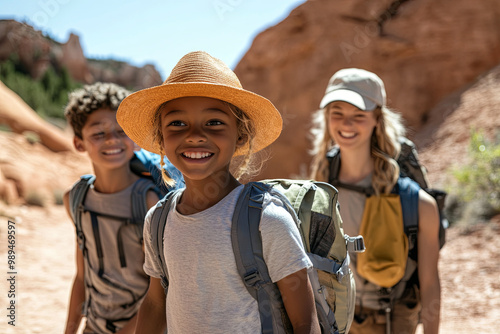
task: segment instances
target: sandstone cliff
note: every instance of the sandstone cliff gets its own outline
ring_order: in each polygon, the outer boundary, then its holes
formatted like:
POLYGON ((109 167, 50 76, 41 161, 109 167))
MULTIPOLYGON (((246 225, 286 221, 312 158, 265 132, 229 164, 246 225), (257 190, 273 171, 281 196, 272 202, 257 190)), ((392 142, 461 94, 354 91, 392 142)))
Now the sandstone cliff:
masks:
POLYGON ((285 123, 283 134, 270 149, 272 157, 267 166, 257 178, 270 177, 284 177, 306 173, 310 159, 306 152, 312 147, 308 135, 311 113, 317 109, 329 79, 333 73, 342 68, 357 67, 376 72, 385 81, 389 105, 403 114, 410 129, 410 138, 428 122, 430 112, 446 96, 472 82, 480 75, 500 63, 500 2, 493 0, 482 0, 473 2, 449 0, 404 0, 394 1, 380 0, 367 2, 360 0, 310 0, 297 8, 283 21, 258 35, 247 53, 242 59, 235 70, 245 88, 256 92, 270 99, 282 113, 285 123))

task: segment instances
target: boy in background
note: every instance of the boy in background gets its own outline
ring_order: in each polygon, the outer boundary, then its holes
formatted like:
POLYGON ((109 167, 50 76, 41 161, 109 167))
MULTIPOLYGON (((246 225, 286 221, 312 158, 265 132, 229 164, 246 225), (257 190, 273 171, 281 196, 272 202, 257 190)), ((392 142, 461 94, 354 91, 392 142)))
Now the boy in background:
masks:
POLYGON ((90 176, 82 177, 64 197, 64 203, 68 213, 76 227, 77 237, 76 261, 77 270, 72 289, 65 333, 76 333, 83 317, 87 318, 84 333, 134 333, 137 312, 149 286, 149 277, 143 272, 144 254, 142 240, 142 228, 144 216, 148 209, 158 201, 160 193, 152 181, 138 176, 130 169, 130 161, 138 147, 124 132, 116 120, 116 112, 120 103, 130 92, 121 87, 110 83, 96 83, 70 93, 69 102, 65 109, 65 115, 74 131, 74 145, 78 152, 86 152, 91 160, 95 177, 90 176), (141 208, 142 216, 139 220, 133 206, 141 208))

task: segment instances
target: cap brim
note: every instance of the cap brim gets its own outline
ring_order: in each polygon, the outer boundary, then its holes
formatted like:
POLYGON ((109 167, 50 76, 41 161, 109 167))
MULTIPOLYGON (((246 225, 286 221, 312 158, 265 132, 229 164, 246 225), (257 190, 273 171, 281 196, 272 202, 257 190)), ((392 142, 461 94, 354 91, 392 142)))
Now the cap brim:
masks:
POLYGON ((370 100, 355 92, 351 90, 343 89, 338 89, 325 94, 320 104, 320 108, 324 108, 330 103, 336 101, 341 101, 349 103, 353 105, 361 110, 366 111, 370 111, 374 110, 377 106, 377 104, 370 100))
MULTIPOLYGON (((253 142, 253 152, 256 152, 268 146, 278 138, 282 130, 282 119, 279 112, 270 101, 259 95, 249 91, 228 86, 206 83, 176 83, 172 84, 166 84, 138 91, 125 98, 120 105, 117 112, 117 121, 129 137, 141 147, 151 152, 160 154, 160 146, 154 139, 155 123, 155 116, 159 106, 168 101, 183 97, 192 97, 196 96, 213 98, 228 102, 243 110, 254 123, 256 133, 253 142)), ((248 144, 237 149, 234 155, 244 155, 248 150, 248 144)))

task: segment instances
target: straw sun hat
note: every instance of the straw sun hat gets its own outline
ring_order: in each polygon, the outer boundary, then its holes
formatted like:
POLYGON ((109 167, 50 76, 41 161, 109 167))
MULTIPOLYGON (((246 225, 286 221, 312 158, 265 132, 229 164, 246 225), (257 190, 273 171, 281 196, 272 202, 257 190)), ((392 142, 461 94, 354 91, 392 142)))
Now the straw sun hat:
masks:
MULTIPOLYGON (((129 137, 140 146, 148 151, 160 154, 160 146, 154 139, 154 133, 157 126, 154 122, 156 113, 159 107, 165 102, 179 98, 196 96, 213 98, 228 102, 240 108, 253 120, 255 128, 254 147, 254 152, 261 150, 277 139, 282 129, 282 119, 280 114, 271 102, 265 98, 252 92, 243 89, 239 80, 233 71, 228 68, 222 61, 211 56, 205 52, 199 51, 190 53, 181 58, 165 82, 161 85, 141 90, 130 95, 121 102, 117 112, 117 121, 129 137)), ((237 149, 234 155, 242 155, 248 152, 248 144, 237 149)))

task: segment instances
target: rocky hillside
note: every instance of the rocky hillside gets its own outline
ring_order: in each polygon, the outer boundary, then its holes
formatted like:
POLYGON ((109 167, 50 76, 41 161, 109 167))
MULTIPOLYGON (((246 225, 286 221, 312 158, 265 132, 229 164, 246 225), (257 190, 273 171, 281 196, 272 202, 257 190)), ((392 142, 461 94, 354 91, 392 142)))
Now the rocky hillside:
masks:
POLYGON ((430 183, 443 185, 447 183, 448 172, 452 167, 459 166, 467 161, 470 135, 472 131, 481 131, 489 141, 500 138, 500 118, 498 114, 498 106, 500 106, 500 65, 482 75, 475 81, 443 99, 437 106, 431 109, 427 122, 415 136, 414 140, 423 147, 420 156, 421 161, 428 168, 430 183))
MULTIPOLYGON (((409 127, 409 137, 415 139, 423 154, 425 150, 424 140, 437 129, 428 127, 432 119, 448 117, 461 103, 460 96, 476 79, 500 63, 500 2, 495 0, 481 0, 473 2, 450 0, 379 0, 367 2, 360 0, 310 0, 297 8, 283 21, 258 35, 247 53, 242 59, 235 70, 245 88, 255 91, 269 98, 283 114, 285 126, 282 136, 270 149, 272 157, 263 171, 257 178, 305 174, 310 160, 306 152, 312 147, 308 135, 311 113, 317 109, 329 79, 333 73, 342 68, 357 67, 376 72, 385 81, 389 105, 402 113, 409 127), (448 101, 447 115, 437 113, 445 111, 438 107, 446 97, 448 101), (424 138, 414 136, 424 127, 428 136, 424 138)), ((483 108, 478 109, 468 104, 467 109, 459 112, 474 114, 487 112, 483 108)), ((461 133, 460 143, 468 141, 468 130, 461 133)), ((433 136, 433 140, 437 143, 441 138, 433 136)))
POLYGON ((44 35, 39 31, 35 30, 29 25, 12 20, 0 20, 0 62, 6 60, 13 54, 17 55, 25 69, 29 72, 32 78, 40 78, 50 65, 56 68, 66 68, 73 79, 82 83, 92 83, 98 81, 104 81, 113 82, 127 87, 134 90, 150 87, 162 83, 162 78, 153 65, 146 65, 140 68, 131 65, 127 63, 107 60, 90 60, 85 58, 78 36, 72 33, 65 43, 60 43, 44 35))

